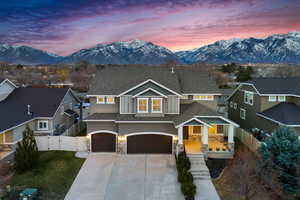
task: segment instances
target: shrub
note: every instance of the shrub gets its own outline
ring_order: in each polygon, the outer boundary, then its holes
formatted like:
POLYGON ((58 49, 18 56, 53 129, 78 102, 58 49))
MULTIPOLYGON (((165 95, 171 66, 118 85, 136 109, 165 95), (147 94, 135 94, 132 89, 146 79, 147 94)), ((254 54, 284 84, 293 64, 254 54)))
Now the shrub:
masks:
POLYGON ((195 187, 194 183, 190 182, 185 182, 187 183, 182 183, 181 188, 181 190, 186 199, 194 199, 194 197, 196 193, 196 185, 195 187))
POLYGON ((176 162, 177 170, 180 171, 183 169, 189 170, 191 166, 190 160, 189 159, 184 152, 181 152, 178 156, 178 157, 176 162))
POLYGON ((192 184, 193 180, 193 177, 191 173, 192 172, 187 171, 189 170, 183 169, 180 171, 178 171, 178 182, 182 183, 191 182, 192 184))
POLYGON ((33 131, 28 127, 30 126, 26 126, 26 128, 23 132, 23 138, 21 142, 18 142, 15 154, 15 167, 18 172, 22 172, 34 169, 38 164, 39 162, 39 154, 33 131))

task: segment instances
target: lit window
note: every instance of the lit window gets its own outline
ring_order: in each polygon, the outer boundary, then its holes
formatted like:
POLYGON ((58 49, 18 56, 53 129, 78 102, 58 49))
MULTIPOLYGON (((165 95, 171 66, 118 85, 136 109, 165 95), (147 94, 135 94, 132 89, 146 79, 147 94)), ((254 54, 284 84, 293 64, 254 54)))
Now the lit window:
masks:
POLYGON ((184 95, 179 98, 181 99, 188 99, 188 95, 184 95))
POLYGON ((104 96, 101 96, 97 97, 97 104, 105 104, 105 97, 104 96))
POLYGON ((237 103, 234 103, 234 108, 236 111, 237 107, 237 103))
POLYGON ((139 98, 138 101, 138 108, 137 106, 138 113, 147 113, 148 111, 148 98, 139 98))
POLYGON ((253 96, 254 96, 252 92, 246 91, 245 90, 244 97, 244 103, 246 104, 253 105, 253 96))
POLYGON ((269 96, 269 102, 276 102, 277 101, 277 97, 275 96, 269 96))
POLYGON ((245 120, 246 118, 246 110, 241 108, 240 111, 240 118, 245 120))
POLYGON ((281 102, 285 102, 286 100, 286 96, 278 96, 278 101, 281 102))
POLYGON ((44 120, 40 120, 38 121, 38 125, 37 129, 40 130, 48 130, 48 121, 44 120))
POLYGON ((115 101, 114 97, 107 97, 107 102, 106 100, 107 104, 114 104, 115 102, 115 101))
POLYGON ((161 113, 162 111, 162 98, 152 98, 152 112, 155 113, 161 113))
POLYGON ((193 98, 195 100, 202 100, 209 101, 214 100, 214 96, 210 95, 194 95, 193 98))

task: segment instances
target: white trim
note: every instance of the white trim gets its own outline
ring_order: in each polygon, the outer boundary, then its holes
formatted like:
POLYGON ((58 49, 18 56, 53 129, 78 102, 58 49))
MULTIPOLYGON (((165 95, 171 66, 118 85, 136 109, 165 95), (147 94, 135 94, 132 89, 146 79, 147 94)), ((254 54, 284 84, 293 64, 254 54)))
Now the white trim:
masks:
POLYGON ((281 95, 277 97, 279 103, 280 102, 286 102, 286 96, 281 95), (281 97, 285 98, 282 100, 280 100, 280 96, 281 97))
POLYGON ((181 96, 181 94, 179 94, 176 92, 166 87, 151 79, 149 79, 145 81, 125 91, 117 96, 118 97, 119 97, 139 87, 147 83, 147 82, 151 82, 169 91, 170 92, 179 96, 181 96))
POLYGON ((246 109, 242 108, 240 108, 240 116, 239 114, 240 118, 241 119, 246 120, 246 109), (243 110, 244 114, 244 119, 241 114, 243 110))
POLYGON ((111 119, 104 119, 100 120, 96 119, 92 119, 90 120, 83 120, 83 122, 114 122, 117 120, 111 119))
POLYGON ((175 123, 172 121, 114 121, 117 123, 175 123))
POLYGON ((99 131, 94 131, 87 134, 88 135, 90 135, 100 133, 107 133, 116 134, 114 135, 118 136, 118 133, 114 131, 106 130, 97 130, 99 131))
POLYGON ((277 100, 277 96, 268 96, 268 101, 271 102, 276 102, 277 100), (275 97, 275 99, 272 99, 272 97, 275 97))
POLYGON ((154 89, 150 88, 148 88, 140 92, 133 96, 134 97, 136 97, 150 90, 160 95, 161 96, 165 97, 166 99, 167 97, 167 96, 154 89))
POLYGON ((108 104, 115 104, 115 96, 109 95, 110 96, 105 96, 105 103, 108 104), (108 102, 108 98, 113 98, 113 102, 108 102))
POLYGON ((13 82, 6 78, 6 79, 3 80, 0 84, 0 86, 4 84, 6 82, 7 82, 13 86, 13 87, 18 88, 13 82))
POLYGON ((241 127, 239 125, 231 120, 228 119, 222 116, 194 116, 197 117, 212 118, 220 118, 225 121, 237 127, 241 127))
POLYGON ((202 124, 211 128, 212 127, 208 124, 200 120, 195 117, 194 117, 190 119, 184 122, 183 122, 180 124, 174 127, 177 128, 183 126, 185 126, 183 125, 189 122, 194 120, 202 124))
POLYGON ((101 95, 97 96, 96 99, 96 104, 105 104, 106 103, 105 96, 101 96, 103 95, 99 96, 101 95), (101 102, 100 103, 99 98, 103 98, 103 102, 101 102))
POLYGON ((149 104, 148 106, 149 102, 149 98, 137 98, 137 113, 147 113, 150 111, 148 110, 149 108, 148 109, 149 104), (146 100, 147 102, 146 107, 146 111, 141 111, 139 108, 139 101, 141 100, 146 100))
POLYGON ((163 99, 161 98, 151 98, 151 112, 154 113, 162 113, 163 111, 163 99), (154 111, 153 108, 153 101, 155 100, 159 100, 160 102, 160 110, 158 111, 154 111))
POLYGON ((214 95, 193 95, 193 100, 198 101, 214 101, 215 99, 214 100, 214 95), (207 97, 205 98, 194 98, 196 97, 207 97), (206 98, 208 97, 212 97, 212 99, 206 98))
POLYGON ((220 93, 183 93, 182 96, 188 95, 192 95, 205 96, 214 96, 223 95, 220 93))
POLYGON ((172 134, 163 132, 133 132, 135 133, 131 133, 124 135, 124 136, 128 137, 136 135, 164 135, 173 137, 178 135, 176 135, 172 134))
POLYGON ((244 103, 252 106, 254 103, 254 93, 250 91, 244 90, 244 103), (251 99, 250 100, 249 95, 251 95, 251 99), (246 96, 247 98, 248 101, 246 101, 246 96), (252 100, 252 102, 249 101, 252 100))
POLYGON ((278 125, 283 125, 289 127, 300 127, 300 125, 288 125, 278 121, 270 118, 259 113, 256 113, 256 115, 257 115, 271 121, 280 124, 278 125))
POLYGON ((49 121, 47 120, 38 120, 37 123, 37 131, 49 131, 49 121), (40 123, 45 123, 46 124, 46 128, 40 128, 40 123))

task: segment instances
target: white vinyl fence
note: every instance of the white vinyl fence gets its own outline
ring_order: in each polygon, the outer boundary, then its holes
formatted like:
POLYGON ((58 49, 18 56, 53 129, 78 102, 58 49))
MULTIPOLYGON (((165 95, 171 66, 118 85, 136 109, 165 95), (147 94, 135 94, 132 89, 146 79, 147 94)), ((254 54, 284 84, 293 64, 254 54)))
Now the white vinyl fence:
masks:
POLYGON ((80 130, 80 123, 75 123, 77 124, 74 124, 69 128, 66 130, 65 131, 62 135, 63 136, 76 136, 76 135, 80 130))
POLYGON ((261 142, 256 139, 252 134, 248 132, 243 129, 239 128, 237 128, 236 133, 236 137, 252 151, 256 153, 261 144, 261 142))
POLYGON ((49 151, 53 150, 70 151, 88 151, 89 149, 89 142, 88 138, 84 137, 78 137, 60 136, 37 136, 35 137, 39 151, 49 151))

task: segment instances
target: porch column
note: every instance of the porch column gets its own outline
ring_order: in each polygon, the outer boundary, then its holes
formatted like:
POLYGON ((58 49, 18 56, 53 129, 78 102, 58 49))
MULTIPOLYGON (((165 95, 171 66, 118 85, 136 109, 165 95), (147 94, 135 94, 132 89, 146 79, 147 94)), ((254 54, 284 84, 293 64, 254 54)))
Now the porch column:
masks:
POLYGON ((208 151, 208 127, 204 125, 203 128, 202 143, 202 151, 204 152, 208 151))
POLYGON ((234 151, 234 130, 235 128, 231 123, 228 128, 228 146, 231 151, 234 151))
POLYGON ((183 140, 183 126, 182 126, 178 128, 178 143, 176 149, 176 154, 179 155, 177 154, 184 151, 183 140))

